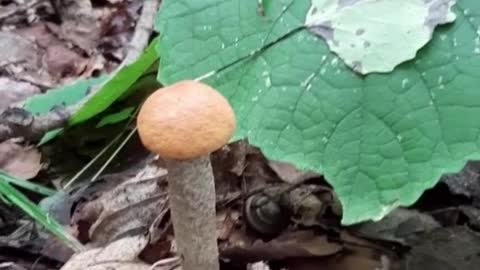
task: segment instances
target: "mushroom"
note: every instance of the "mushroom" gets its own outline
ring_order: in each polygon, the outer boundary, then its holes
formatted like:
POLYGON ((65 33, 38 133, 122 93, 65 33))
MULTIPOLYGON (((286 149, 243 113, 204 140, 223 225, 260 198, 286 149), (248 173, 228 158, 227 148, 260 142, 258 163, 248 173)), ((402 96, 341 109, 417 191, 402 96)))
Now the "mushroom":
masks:
POLYGON ((137 125, 140 138, 146 148, 160 156, 165 162, 168 172, 168 182, 170 210, 178 252, 182 260, 182 269, 187 270, 219 270, 215 207, 216 205, 214 180, 209 156, 211 152, 220 148, 230 140, 235 130, 236 125, 235 114, 226 98, 208 85, 194 81, 181 81, 169 86, 159 89, 147 98, 139 112, 137 120, 137 125))

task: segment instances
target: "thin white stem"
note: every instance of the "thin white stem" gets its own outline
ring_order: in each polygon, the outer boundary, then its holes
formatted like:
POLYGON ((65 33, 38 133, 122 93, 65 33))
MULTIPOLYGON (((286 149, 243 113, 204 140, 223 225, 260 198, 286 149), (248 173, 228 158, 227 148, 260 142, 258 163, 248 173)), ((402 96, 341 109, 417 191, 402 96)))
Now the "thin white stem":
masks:
POLYGON ((127 136, 122 142, 119 146, 109 158, 102 166, 92 178, 91 181, 92 182, 96 181, 99 176, 108 166, 113 160, 120 151, 126 144, 137 130, 137 127, 135 127, 127 136))
POLYGON ((78 172, 77 172, 62 189, 67 190, 74 182, 75 181, 89 168, 114 144, 119 140, 124 133, 125 132, 122 132, 119 134, 108 144, 89 162, 78 172))

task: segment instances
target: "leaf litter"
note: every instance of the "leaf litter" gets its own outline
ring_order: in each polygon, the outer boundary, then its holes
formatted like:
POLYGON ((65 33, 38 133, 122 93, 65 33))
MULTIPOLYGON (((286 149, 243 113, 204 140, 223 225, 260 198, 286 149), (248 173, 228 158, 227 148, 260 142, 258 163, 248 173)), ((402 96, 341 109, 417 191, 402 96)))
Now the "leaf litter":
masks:
MULTIPOLYGON (((245 141, 239 141, 228 145, 212 154, 216 181, 219 188, 217 195, 218 204, 217 221, 221 260, 227 265, 251 267, 263 261, 263 267, 283 266, 288 269, 314 269, 318 267, 325 269, 361 270, 380 269, 390 270, 399 265, 403 267, 397 269, 419 269, 415 265, 426 259, 413 251, 426 249, 416 243, 427 245, 429 240, 423 240, 431 232, 450 228, 444 228, 428 214, 406 209, 395 211, 380 222, 373 222, 346 229, 339 225, 341 208, 332 191, 320 175, 300 170, 289 163, 280 163, 266 159, 259 149, 245 141), (283 198, 289 208, 289 225, 274 235, 266 236, 249 225, 244 209, 246 197, 258 193, 283 198), (414 247, 411 252, 400 255, 395 251, 399 246, 402 250, 414 247), (293 172, 280 177, 277 173, 282 171, 293 172), (227 203, 223 198, 231 198, 227 203)), ((162 160, 152 159, 130 177, 116 182, 114 177, 109 179, 109 185, 92 184, 92 195, 83 192, 72 205, 74 213, 69 223, 81 240, 89 244, 89 251, 72 256, 62 269, 102 269, 106 266, 116 269, 149 269, 154 262, 173 259, 175 255, 174 235, 169 220, 165 189, 166 171, 161 168, 162 160), (121 257, 120 261, 110 260, 117 256, 121 257)), ((62 248, 58 246, 52 246, 44 252, 59 253, 62 248)))
POLYGON ((41 154, 33 145, 29 145, 21 142, 15 139, 12 139, 7 141, 0 144, 0 169, 1 169, 15 176, 26 179, 30 179, 35 177, 40 171, 42 169, 41 154))

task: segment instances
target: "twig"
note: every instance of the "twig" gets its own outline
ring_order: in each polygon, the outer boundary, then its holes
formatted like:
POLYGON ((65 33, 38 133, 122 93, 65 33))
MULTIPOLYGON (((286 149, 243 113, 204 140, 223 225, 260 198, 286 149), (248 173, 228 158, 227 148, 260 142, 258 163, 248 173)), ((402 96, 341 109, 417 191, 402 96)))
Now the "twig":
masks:
POLYGON ((21 108, 17 108, 13 107, 6 110, 0 115, 0 143, 8 139, 16 137, 23 137, 28 140, 34 140, 38 138, 48 131, 65 125, 71 113, 66 108, 60 107, 54 109, 45 115, 39 116, 35 116, 29 112, 21 108))
MULTIPOLYGON (((4 111, 0 116, 0 142, 16 137, 23 137, 29 140, 37 140, 45 133, 54 129, 64 127, 67 123, 68 119, 77 111, 101 89, 101 86, 91 90, 89 95, 80 102, 72 106, 64 108, 58 108, 40 116, 34 115, 27 111, 21 108, 10 108, 4 111)), ((142 12, 138 21, 132 38, 127 48, 127 52, 126 56, 120 65, 117 70, 135 61, 147 46, 152 32, 155 15, 158 8, 160 0, 144 0, 142 12)))

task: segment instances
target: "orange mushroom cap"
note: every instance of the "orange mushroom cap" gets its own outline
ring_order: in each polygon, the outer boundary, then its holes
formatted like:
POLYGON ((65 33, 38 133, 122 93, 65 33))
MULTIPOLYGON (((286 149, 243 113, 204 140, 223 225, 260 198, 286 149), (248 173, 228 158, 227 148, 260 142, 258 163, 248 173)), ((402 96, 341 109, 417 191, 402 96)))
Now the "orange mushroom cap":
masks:
POLYGON ((226 98, 208 85, 193 81, 181 81, 167 87, 159 89, 147 98, 139 112, 137 120, 137 125, 140 138, 146 148, 164 158, 179 160, 193 159, 210 153, 220 148, 229 141, 235 131, 236 123, 234 112, 226 98))

